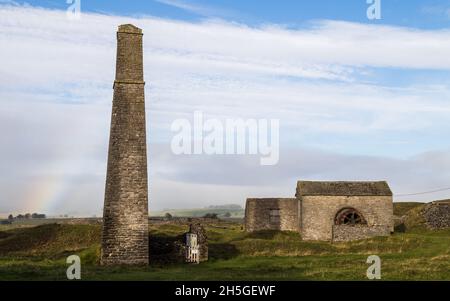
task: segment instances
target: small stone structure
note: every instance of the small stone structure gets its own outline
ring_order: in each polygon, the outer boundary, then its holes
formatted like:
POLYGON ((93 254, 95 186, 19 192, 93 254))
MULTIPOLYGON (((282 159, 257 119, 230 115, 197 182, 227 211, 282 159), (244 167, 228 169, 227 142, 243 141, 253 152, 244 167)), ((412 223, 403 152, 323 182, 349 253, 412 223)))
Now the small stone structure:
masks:
POLYGON ((251 198, 247 199, 245 211, 246 229, 249 232, 260 230, 270 230, 293 231, 300 231, 300 203, 297 198, 266 198, 264 199, 251 198))
POLYGON ((435 201, 425 205, 421 212, 422 217, 423 217, 428 228, 433 229, 441 229, 450 228, 450 200, 444 200, 442 201, 435 201))
POLYGON ((184 234, 185 250, 185 261, 189 263, 199 263, 208 260, 208 246, 206 232, 204 228, 199 224, 191 224, 188 232, 184 234))
POLYGON ((273 198, 257 199, 253 198, 247 199, 245 217, 245 225, 246 231, 272 230, 291 231, 300 232, 304 240, 345 241, 383 235, 388 235, 394 231, 392 193, 387 183, 383 181, 379 182, 335 182, 297 181, 296 198, 273 198))
POLYGON ((104 206, 101 263, 105 265, 114 265, 118 264, 131 265, 145 265, 149 263, 148 216, 148 199, 145 110, 144 92, 142 30, 129 24, 119 26, 117 34, 117 45, 116 76, 113 88, 114 88, 108 158, 104 206))
POLYGON ((197 223, 189 225, 189 231, 179 235, 175 236, 154 233, 150 237, 150 256, 153 264, 163 264, 200 263, 208 260, 208 245, 206 232, 201 224, 197 223))

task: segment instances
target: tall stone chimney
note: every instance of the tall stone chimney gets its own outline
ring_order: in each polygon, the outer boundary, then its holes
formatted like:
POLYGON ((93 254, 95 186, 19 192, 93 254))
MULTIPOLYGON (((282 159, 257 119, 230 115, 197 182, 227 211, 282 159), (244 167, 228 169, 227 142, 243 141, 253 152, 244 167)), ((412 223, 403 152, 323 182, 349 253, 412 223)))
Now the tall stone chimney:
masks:
POLYGON ((119 26, 117 34, 117 49, 116 72, 112 111, 104 206, 101 261, 102 265, 141 265, 148 264, 149 260, 148 231, 148 191, 147 172, 146 139, 145 105, 144 92, 142 30, 129 24, 119 26))

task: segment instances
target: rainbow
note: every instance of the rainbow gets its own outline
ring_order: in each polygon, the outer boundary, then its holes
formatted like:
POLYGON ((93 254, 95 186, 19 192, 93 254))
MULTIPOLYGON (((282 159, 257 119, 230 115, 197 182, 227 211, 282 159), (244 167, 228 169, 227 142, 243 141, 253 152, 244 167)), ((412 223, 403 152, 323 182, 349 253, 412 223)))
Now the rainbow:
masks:
POLYGON ((32 213, 35 212, 43 213, 50 212, 55 212, 55 210, 67 196, 69 185, 68 180, 60 176, 51 175, 47 176, 34 178, 27 186, 23 195, 24 202, 22 202, 23 206, 22 210, 32 213))

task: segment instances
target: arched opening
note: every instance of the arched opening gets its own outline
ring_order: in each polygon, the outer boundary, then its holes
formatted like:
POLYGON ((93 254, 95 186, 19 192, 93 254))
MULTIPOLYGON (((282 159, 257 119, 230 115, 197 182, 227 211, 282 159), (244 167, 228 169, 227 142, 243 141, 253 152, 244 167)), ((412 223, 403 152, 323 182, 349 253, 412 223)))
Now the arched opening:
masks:
POLYGON ((367 224, 367 223, 361 213, 356 210, 357 209, 351 208, 344 208, 339 211, 336 215, 335 220, 335 225, 348 225, 352 226, 357 225, 363 225, 367 224))

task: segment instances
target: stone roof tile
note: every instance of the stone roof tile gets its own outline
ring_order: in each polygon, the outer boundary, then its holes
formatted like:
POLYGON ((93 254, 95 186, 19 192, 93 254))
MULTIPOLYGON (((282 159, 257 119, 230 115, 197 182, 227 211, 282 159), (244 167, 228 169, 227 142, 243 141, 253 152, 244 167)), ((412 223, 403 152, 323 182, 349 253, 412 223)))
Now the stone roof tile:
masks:
POLYGON ((330 196, 391 196, 393 195, 386 181, 370 181, 365 182, 361 181, 298 181, 297 184, 296 197, 305 196, 313 196, 317 195, 330 196))

